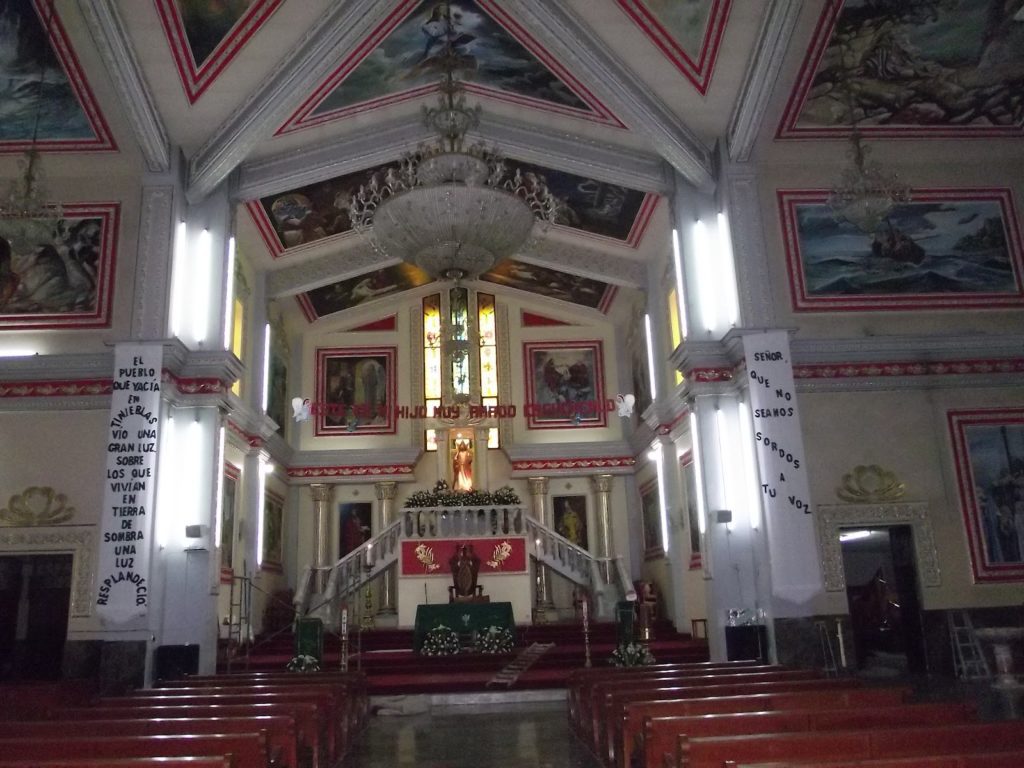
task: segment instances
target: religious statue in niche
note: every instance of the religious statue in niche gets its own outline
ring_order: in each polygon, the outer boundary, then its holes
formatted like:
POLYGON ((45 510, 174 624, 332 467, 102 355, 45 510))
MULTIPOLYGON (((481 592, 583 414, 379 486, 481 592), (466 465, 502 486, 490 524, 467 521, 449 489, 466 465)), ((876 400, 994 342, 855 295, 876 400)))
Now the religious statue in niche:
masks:
POLYGON ((481 559, 475 554, 472 544, 461 544, 450 559, 449 563, 453 580, 453 586, 449 588, 450 602, 490 602, 482 594, 482 587, 477 584, 481 559))
POLYGON ((452 442, 452 490, 465 492, 473 490, 473 463, 474 457, 473 442, 470 438, 456 437, 452 442))

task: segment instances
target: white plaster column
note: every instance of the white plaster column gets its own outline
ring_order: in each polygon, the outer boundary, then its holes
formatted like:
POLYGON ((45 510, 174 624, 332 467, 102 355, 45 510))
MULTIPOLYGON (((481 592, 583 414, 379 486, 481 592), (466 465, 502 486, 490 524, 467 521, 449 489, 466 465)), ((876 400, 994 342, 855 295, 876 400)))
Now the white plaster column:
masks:
MULTIPOLYGON (((314 549, 315 557, 313 565, 317 568, 324 568, 330 565, 330 513, 332 505, 334 485, 317 483, 309 486, 313 502, 315 523, 314 534, 314 549)), ((317 570, 316 587, 317 592, 325 591, 328 575, 327 571, 317 570)))
MULTIPOLYGON (((532 503, 532 515, 536 521, 548 528, 552 528, 548 498, 549 480, 545 477, 530 477, 528 481, 532 503)), ((536 559, 536 579, 535 608, 538 615, 542 617, 549 611, 553 611, 554 607, 551 590, 550 575, 548 568, 536 559)))
POLYGON ((591 488, 594 494, 596 510, 595 514, 597 525, 597 543, 598 547, 597 556, 601 558, 615 558, 614 540, 612 534, 612 527, 610 497, 615 476, 608 474, 590 476, 591 488))
MULTIPOLYGON (((394 520, 394 501, 397 489, 397 481, 381 481, 374 484, 377 501, 377 527, 373 534, 381 534, 394 520)), ((378 615, 384 615, 396 614, 395 598, 396 594, 396 567, 386 570, 380 579, 380 589, 378 615)))

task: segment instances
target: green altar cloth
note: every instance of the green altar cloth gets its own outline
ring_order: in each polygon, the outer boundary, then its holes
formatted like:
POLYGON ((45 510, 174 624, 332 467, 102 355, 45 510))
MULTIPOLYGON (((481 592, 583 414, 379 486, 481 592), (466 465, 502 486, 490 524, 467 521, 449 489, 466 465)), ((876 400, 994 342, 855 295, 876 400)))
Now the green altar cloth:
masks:
POLYGON ((514 634, 515 629, 512 602, 495 602, 493 603, 470 603, 422 604, 417 607, 414 629, 414 650, 419 651, 428 631, 442 624, 451 628, 461 635, 487 629, 492 625, 510 630, 514 634))

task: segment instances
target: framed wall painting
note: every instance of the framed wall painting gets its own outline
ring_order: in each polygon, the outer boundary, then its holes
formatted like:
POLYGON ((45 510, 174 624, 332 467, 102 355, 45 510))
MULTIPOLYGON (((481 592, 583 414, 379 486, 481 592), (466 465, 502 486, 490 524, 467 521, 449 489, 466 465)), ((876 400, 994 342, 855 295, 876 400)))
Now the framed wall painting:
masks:
POLYGON ((230 582, 233 575, 233 547, 235 539, 235 526, 238 484, 240 472, 235 466, 225 462, 223 470, 222 503, 220 536, 219 540, 221 577, 222 582, 230 582))
POLYGON ((113 281, 119 226, 120 205, 116 202, 62 205, 62 217, 56 221, 0 217, 0 329, 41 329, 110 327, 113 281))
POLYGON ((314 430, 315 436, 343 436, 377 434, 393 434, 396 430, 396 420, 394 411, 396 387, 396 359, 397 351, 395 347, 351 347, 347 348, 318 348, 316 356, 316 402, 321 405, 315 417, 314 430))
POLYGON ((912 201, 896 206, 876 233, 869 234, 835 218, 827 204, 827 190, 779 190, 778 195, 793 306, 796 311, 807 312, 985 309, 1018 308, 1024 305, 1024 287, 1019 228, 1011 192, 1007 189, 934 189, 912 191, 912 201))
POLYGON ((339 505, 339 548, 338 552, 339 558, 344 557, 358 547, 371 536, 372 502, 344 502, 339 505))
POLYGON ((1002 409, 953 410, 948 415, 960 500, 975 582, 1024 581, 1024 408, 1002 409))
POLYGON ((283 523, 284 499, 269 491, 265 493, 262 535, 262 554, 261 569, 278 572, 282 571, 283 555, 283 523))
POLYGON ((527 427, 531 429, 604 427, 607 422, 604 397, 602 341, 595 340, 576 342, 524 342, 524 363, 526 390, 525 412, 527 427))
POLYGON ((587 520, 587 497, 583 495, 565 495, 552 497, 553 519, 556 532, 583 549, 589 549, 587 520))
POLYGON ((688 528, 690 549, 691 554, 689 566, 690 570, 700 569, 702 565, 702 548, 697 497, 697 477, 692 452, 687 452, 679 458, 684 488, 687 515, 686 524, 688 528))
POLYGON ((645 559, 651 559, 663 556, 664 552, 661 524, 661 513, 657 482, 656 480, 651 480, 640 486, 641 513, 643 536, 645 559))

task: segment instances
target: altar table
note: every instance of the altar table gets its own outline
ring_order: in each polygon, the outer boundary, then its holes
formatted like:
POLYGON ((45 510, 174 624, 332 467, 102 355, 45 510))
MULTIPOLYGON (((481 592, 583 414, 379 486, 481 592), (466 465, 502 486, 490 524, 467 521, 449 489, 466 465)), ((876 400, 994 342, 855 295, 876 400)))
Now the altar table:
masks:
POLYGON ((486 630, 492 626, 508 629, 514 634, 515 628, 512 602, 493 602, 491 603, 454 603, 420 604, 417 608, 414 627, 414 650, 419 651, 429 630, 443 624, 461 635, 486 630))

